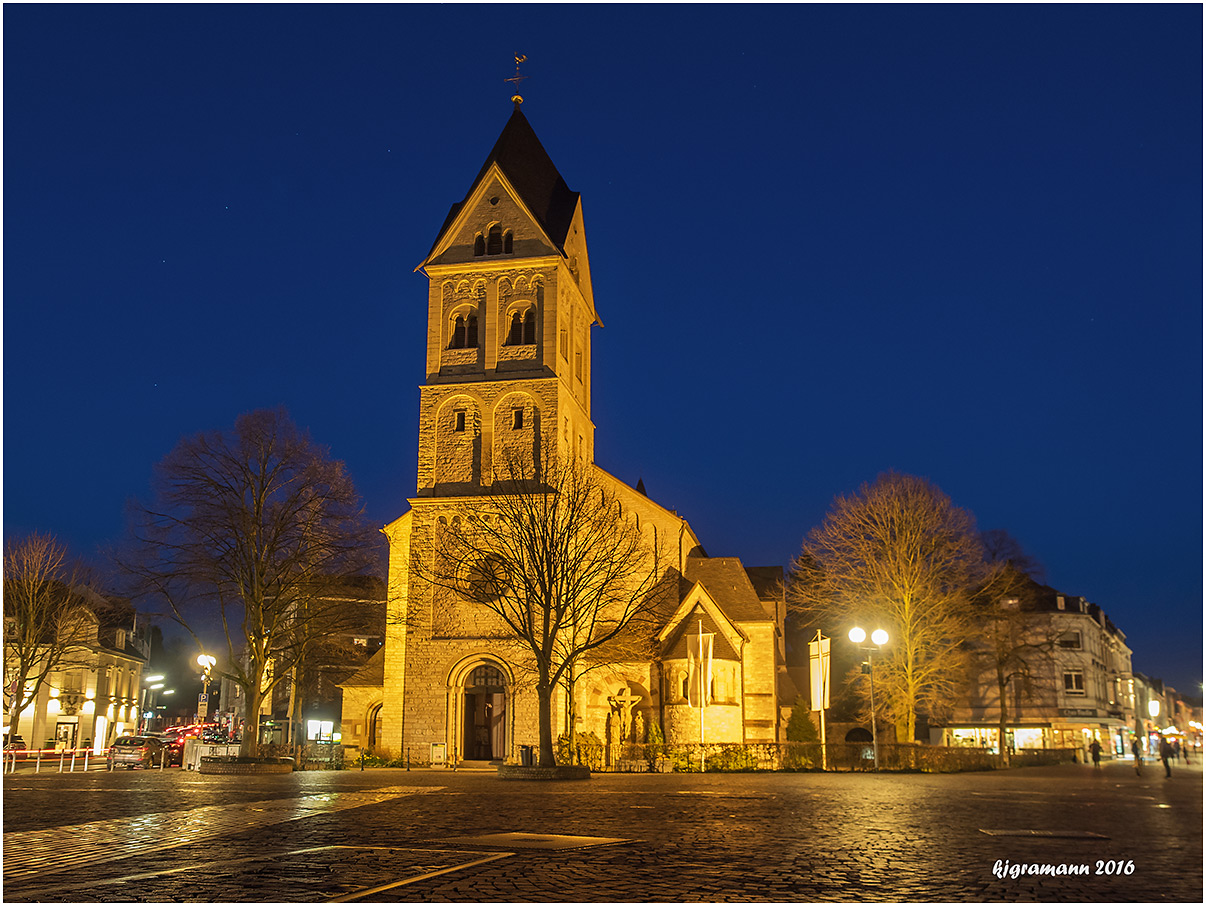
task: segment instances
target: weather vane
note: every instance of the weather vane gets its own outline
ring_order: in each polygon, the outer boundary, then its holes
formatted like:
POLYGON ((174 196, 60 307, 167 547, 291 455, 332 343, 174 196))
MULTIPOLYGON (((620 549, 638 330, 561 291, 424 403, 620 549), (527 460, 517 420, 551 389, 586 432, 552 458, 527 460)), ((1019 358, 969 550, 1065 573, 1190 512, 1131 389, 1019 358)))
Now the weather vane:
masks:
POLYGON ((518 93, 519 83, 528 77, 520 74, 520 65, 527 60, 526 55, 516 53, 514 56, 516 67, 516 73, 514 77, 503 80, 515 84, 516 92, 511 99, 517 106, 522 103, 523 99, 518 93))

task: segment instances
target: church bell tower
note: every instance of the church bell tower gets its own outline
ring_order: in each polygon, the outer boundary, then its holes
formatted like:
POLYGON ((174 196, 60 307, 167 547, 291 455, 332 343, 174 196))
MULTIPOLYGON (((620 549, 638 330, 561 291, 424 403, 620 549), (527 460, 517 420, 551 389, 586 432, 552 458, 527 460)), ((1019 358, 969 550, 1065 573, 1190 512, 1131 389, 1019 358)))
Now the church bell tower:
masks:
POLYGON ((555 444, 559 453, 593 461, 593 426, 590 409, 590 328, 599 321, 593 302, 580 196, 568 188, 515 100, 514 111, 462 201, 453 205, 426 258, 416 268, 429 278, 426 381, 421 390, 417 497, 472 496, 490 487, 509 450, 536 452, 541 442, 555 444))

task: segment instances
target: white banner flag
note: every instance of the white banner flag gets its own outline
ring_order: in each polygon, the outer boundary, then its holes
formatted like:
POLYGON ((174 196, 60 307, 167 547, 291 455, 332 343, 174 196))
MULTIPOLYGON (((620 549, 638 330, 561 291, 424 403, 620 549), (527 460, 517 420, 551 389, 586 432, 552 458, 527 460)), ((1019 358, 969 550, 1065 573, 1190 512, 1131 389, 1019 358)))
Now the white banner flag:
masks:
POLYGON ((810 685, 811 711, 821 711, 827 709, 830 703, 830 638, 820 637, 818 632, 819 638, 809 643, 810 685))
POLYGON ((712 701, 712 657, 714 633, 701 633, 694 637, 688 637, 688 697, 691 707, 704 707, 712 701))

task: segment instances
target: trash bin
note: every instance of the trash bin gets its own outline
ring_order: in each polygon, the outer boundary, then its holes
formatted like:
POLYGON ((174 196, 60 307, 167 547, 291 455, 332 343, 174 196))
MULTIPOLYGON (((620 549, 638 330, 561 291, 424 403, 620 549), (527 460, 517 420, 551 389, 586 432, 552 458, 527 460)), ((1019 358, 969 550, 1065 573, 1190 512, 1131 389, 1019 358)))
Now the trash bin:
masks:
POLYGON ((531 766, 533 762, 533 747, 529 745, 519 745, 520 762, 521 766, 531 766))

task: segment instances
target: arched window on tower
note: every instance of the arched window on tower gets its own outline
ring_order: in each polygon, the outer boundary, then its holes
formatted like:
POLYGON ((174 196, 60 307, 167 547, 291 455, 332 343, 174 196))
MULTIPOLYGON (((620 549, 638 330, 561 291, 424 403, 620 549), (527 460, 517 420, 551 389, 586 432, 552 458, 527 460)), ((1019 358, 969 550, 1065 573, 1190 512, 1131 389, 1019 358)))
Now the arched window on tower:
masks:
POLYGON ((486 255, 493 255, 501 254, 503 250, 503 244, 502 229, 500 225, 496 224, 489 228, 486 244, 486 255))
POLYGON ((484 256, 486 247, 485 243, 485 239, 481 234, 477 234, 474 243, 474 257, 484 256))
POLYGON ((513 251, 513 237, 512 232, 508 230, 503 234, 503 254, 511 254, 513 251))
POLYGON ((522 345, 522 329, 523 327, 522 316, 520 312, 515 312, 512 316, 506 343, 509 346, 522 345))
POLYGON ((470 310, 469 312, 457 315, 452 322, 449 349, 475 348, 478 344, 478 319, 475 311, 470 310))
POLYGON ((535 315, 533 310, 528 310, 525 314, 523 320, 523 343, 528 345, 535 344, 535 315))

